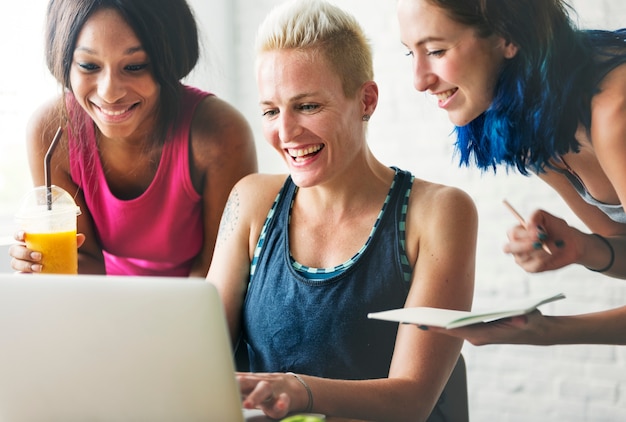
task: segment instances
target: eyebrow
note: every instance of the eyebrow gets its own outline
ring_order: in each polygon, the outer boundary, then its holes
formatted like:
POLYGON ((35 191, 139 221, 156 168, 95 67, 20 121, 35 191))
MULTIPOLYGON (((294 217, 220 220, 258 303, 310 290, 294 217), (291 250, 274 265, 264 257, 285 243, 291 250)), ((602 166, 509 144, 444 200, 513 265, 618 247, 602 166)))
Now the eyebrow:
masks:
MULTIPOLYGON (((296 102, 301 100, 305 98, 314 96, 319 93, 316 92, 309 92, 305 93, 299 94, 289 99, 289 103, 296 102)), ((271 101, 260 101, 259 105, 271 105, 274 103, 271 101)))
MULTIPOLYGON (((131 55, 135 53, 144 51, 143 47, 141 46, 135 46, 137 47, 132 47, 125 50, 124 53, 126 55, 131 55)), ((85 52, 89 54, 93 54, 93 55, 97 54, 97 51, 90 48, 89 47, 77 46, 75 51, 80 51, 85 52)))
MULTIPOLYGON (((421 46, 427 43, 432 42, 440 42, 445 41, 445 39, 441 37, 439 37, 429 36, 419 40, 418 42, 413 45, 417 46, 421 46)), ((407 44, 401 41, 404 46, 408 47, 408 45, 407 44)))

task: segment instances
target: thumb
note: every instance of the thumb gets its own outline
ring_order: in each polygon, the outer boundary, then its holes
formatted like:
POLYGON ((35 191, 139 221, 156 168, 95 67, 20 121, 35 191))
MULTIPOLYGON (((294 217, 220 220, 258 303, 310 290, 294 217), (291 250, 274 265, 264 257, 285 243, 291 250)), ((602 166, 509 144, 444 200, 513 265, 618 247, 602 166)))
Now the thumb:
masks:
POLYGON ((86 239, 86 237, 84 234, 80 233, 78 233, 77 236, 77 247, 80 248, 84 243, 86 239))

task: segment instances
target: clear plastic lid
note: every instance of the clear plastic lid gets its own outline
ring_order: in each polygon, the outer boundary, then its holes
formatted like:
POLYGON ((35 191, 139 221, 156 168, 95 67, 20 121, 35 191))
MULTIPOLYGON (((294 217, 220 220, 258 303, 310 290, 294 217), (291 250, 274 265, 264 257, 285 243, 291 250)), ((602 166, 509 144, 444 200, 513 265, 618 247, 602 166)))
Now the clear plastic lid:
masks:
POLYGON ((58 186, 52 185, 50 189, 50 209, 48 209, 48 191, 45 186, 41 186, 31 189, 23 198, 20 207, 16 214, 16 218, 21 219, 37 218, 41 217, 42 213, 49 215, 72 213, 77 216, 81 214, 80 208, 76 204, 72 196, 66 191, 58 186))

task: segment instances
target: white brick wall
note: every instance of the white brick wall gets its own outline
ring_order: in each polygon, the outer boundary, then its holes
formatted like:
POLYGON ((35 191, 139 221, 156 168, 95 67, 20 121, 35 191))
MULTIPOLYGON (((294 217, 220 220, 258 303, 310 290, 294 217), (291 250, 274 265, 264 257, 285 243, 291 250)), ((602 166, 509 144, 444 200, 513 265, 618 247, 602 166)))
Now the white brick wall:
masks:
MULTIPOLYGON (((481 175, 477 170, 458 169, 452 158, 451 126, 445 113, 437 109, 426 96, 413 90, 408 60, 398 38, 394 1, 335 0, 337 4, 352 12, 364 26, 374 46, 376 79, 380 87, 380 104, 370 123, 369 145, 383 162, 410 170, 419 177, 461 187, 474 197, 479 211, 480 223, 475 308, 494 305, 501 301, 540 292, 564 291, 568 296, 566 300, 543 307, 545 313, 567 314, 605 309, 626 303, 626 282, 607 278, 580 268, 569 268, 547 274, 529 275, 515 265, 512 258, 500 252, 506 237, 506 230, 516 223, 500 203, 505 196, 525 214, 542 207, 582 227, 560 199, 537 179, 501 172, 496 177, 490 174, 481 175)), ((468 367, 471 421, 476 422, 548 422, 626 421, 626 348, 611 346, 569 346, 547 347, 519 346, 493 346, 475 347, 468 344, 463 348, 468 367)), ((230 68, 210 72, 212 77, 203 80, 205 86, 228 98, 244 112, 255 129, 259 147, 260 169, 266 172, 283 172, 284 168, 276 153, 266 146, 261 134, 253 65, 253 42, 256 29, 266 12, 281 0, 226 0, 234 21, 233 26, 215 19, 209 33, 224 40, 211 54, 215 62, 230 64, 230 68)), ((581 25, 609 28, 625 26, 626 4, 621 0, 574 0, 581 25)), ((208 15, 209 10, 202 0, 195 0, 194 4, 201 19, 208 15)))
MULTIPOLYGON (((408 60, 398 39, 394 1, 335 0, 337 4, 354 13, 370 35, 375 51, 376 79, 380 86, 380 104, 370 124, 370 144, 375 153, 386 163, 411 170, 419 177, 461 187, 474 197, 480 216, 475 309, 532 293, 562 291, 568 295, 568 299, 542 308, 546 313, 566 314, 604 309, 626 304, 626 282, 606 278, 579 268, 568 268, 548 274, 528 275, 515 265, 512 258, 501 252, 506 230, 515 222, 500 203, 505 196, 525 214, 540 206, 573 222, 577 221, 559 198, 538 180, 517 175, 482 175, 476 170, 458 169, 452 159, 450 125, 445 114, 436 108, 426 96, 413 91, 408 60)), ((562 422, 626 422, 626 348, 606 346, 561 346, 555 347, 495 346, 475 347, 467 344, 464 349, 468 370, 472 422, 562 422)), ((29 1, 0 4, 0 27, 4 30, 0 47, 10 55, 28 55, 0 68, 0 119, 3 135, 0 139, 0 236, 11 233, 12 202, 23 187, 30 185, 22 141, 26 119, 34 106, 58 90, 46 73, 41 54, 41 26, 46 0, 29 1), (30 25, 21 25, 15 14, 29 16, 30 25), (29 82, 14 82, 24 76, 29 82)), ((261 171, 284 172, 284 166, 262 140, 253 69, 253 40, 256 29, 265 14, 278 0, 191 0, 202 26, 204 41, 204 60, 190 80, 201 87, 215 91, 241 109, 254 127, 257 136, 261 171)), ((623 0, 574 0, 582 25, 612 28, 625 26, 626 4, 623 0)), ((7 271, 6 248, 0 248, 0 271, 7 271)))

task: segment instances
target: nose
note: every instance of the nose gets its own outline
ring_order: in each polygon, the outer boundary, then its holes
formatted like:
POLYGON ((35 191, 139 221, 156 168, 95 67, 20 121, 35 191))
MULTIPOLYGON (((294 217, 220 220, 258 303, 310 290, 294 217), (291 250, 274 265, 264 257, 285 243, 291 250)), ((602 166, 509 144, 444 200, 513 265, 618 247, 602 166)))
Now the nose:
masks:
POLYGON ((430 66, 426 60, 421 60, 414 56, 413 61, 413 84, 415 89, 420 92, 423 92, 427 90, 436 82, 437 78, 430 67, 430 66))
POLYGON ((112 104, 123 98, 126 92, 122 76, 117 74, 114 70, 104 68, 101 73, 100 71, 97 90, 99 97, 108 103, 112 104))
POLYGON ((291 111, 285 110, 280 113, 277 120, 277 127, 279 139, 283 142, 288 142, 298 137, 303 131, 303 130, 298 121, 297 117, 291 111))

